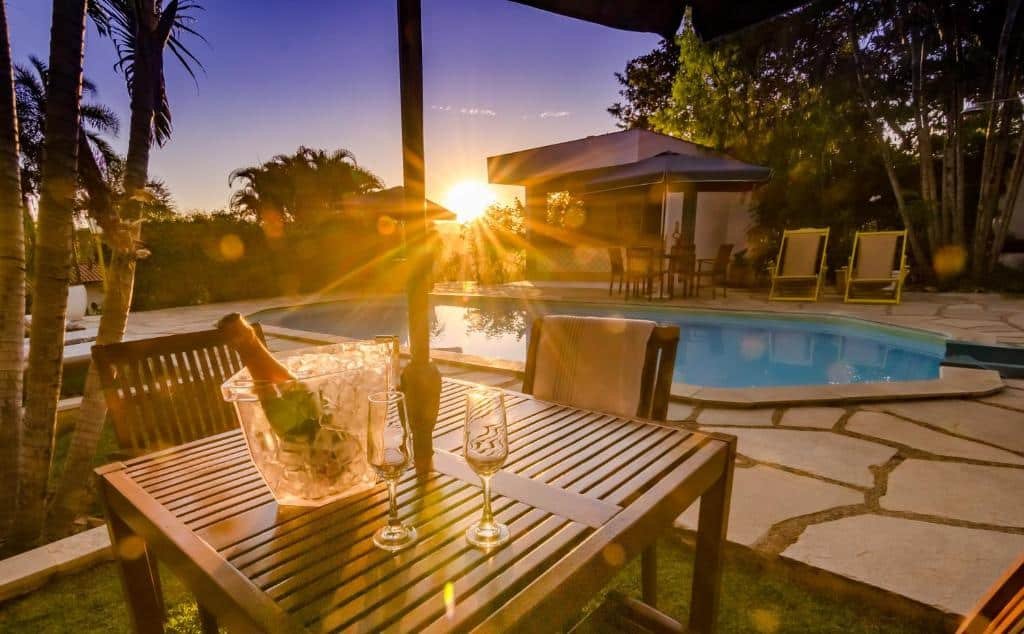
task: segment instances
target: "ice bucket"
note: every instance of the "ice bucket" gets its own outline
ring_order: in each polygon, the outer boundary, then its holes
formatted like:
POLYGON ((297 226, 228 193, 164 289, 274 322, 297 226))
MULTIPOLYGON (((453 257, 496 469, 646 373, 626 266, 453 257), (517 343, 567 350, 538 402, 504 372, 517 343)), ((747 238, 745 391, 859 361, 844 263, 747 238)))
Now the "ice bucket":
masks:
POLYGON ((277 357, 297 379, 293 382, 271 385, 255 383, 244 368, 221 386, 224 398, 233 404, 253 461, 279 505, 319 506, 371 488, 376 479, 366 460, 367 395, 394 387, 394 349, 391 340, 378 341, 356 341, 290 351, 277 357), (301 395, 301 424, 285 430, 270 423, 285 408, 295 409, 295 394, 301 395))

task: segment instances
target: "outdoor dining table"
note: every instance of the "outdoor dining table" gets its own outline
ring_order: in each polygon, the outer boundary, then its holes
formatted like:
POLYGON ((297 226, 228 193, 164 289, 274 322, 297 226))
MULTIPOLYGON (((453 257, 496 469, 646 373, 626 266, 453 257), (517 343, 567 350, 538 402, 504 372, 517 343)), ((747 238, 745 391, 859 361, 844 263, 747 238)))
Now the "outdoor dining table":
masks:
POLYGON ((387 496, 384 486, 318 508, 278 506, 251 460, 240 429, 97 469, 98 482, 134 628, 144 632, 162 630, 163 600, 155 561, 165 564, 194 593, 205 610, 231 631, 549 631, 571 619, 634 557, 642 554, 642 589, 645 603, 656 602, 654 545, 683 510, 701 498, 688 628, 701 633, 714 630, 736 440, 539 401, 521 393, 507 392, 510 456, 493 482, 495 515, 512 529, 511 543, 488 553, 467 545, 465 527, 479 516, 482 504, 480 481, 461 458, 464 394, 475 384, 445 378, 434 440, 436 454, 430 473, 407 472, 398 487, 401 519, 417 526, 419 540, 395 555, 375 548, 369 537, 387 515, 387 496))

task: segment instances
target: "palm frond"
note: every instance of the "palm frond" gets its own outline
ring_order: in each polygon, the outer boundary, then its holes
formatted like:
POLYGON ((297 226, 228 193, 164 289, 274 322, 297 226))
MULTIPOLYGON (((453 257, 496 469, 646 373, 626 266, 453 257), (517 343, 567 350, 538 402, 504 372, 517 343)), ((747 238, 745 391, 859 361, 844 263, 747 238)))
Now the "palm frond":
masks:
POLYGON ((120 120, 116 113, 109 107, 101 104, 89 103, 81 105, 81 115, 83 124, 97 131, 102 132, 109 133, 115 136, 120 132, 120 120))

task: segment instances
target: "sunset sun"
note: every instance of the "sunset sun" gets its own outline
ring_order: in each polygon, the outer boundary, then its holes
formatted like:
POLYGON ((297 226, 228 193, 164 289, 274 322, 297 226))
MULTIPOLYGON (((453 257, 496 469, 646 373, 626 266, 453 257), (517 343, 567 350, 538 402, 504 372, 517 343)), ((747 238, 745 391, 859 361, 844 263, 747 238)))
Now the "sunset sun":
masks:
POLYGON ((444 205, 456 213, 457 220, 462 223, 468 223, 483 215, 487 208, 496 201, 496 196, 486 184, 480 181, 468 180, 454 184, 445 196, 444 205))

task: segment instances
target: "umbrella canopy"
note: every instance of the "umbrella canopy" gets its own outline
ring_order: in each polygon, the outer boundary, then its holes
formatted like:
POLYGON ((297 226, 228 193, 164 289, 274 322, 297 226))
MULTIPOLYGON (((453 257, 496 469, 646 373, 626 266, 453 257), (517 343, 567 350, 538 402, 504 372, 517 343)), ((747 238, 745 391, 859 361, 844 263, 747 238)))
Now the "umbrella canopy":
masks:
POLYGON ((691 7, 694 30, 703 38, 712 39, 739 30, 781 14, 807 3, 807 0, 561 0, 511 0, 515 2, 567 16, 619 29, 655 33, 671 39, 678 30, 687 5, 691 7))
POLYGON ((752 185, 767 182, 771 177, 772 169, 750 164, 726 156, 716 155, 686 155, 670 152, 666 152, 640 161, 601 169, 585 180, 585 188, 589 191, 598 191, 617 188, 666 183, 748 183, 752 185))
MULTIPOLYGON (((420 215, 424 213, 424 207, 409 206, 404 187, 396 186, 385 190, 347 197, 342 205, 347 209, 367 212, 377 215, 388 215, 403 219, 414 214, 420 215)), ((426 217, 430 220, 456 220, 456 214, 450 210, 428 199, 425 199, 425 209, 426 217)))

